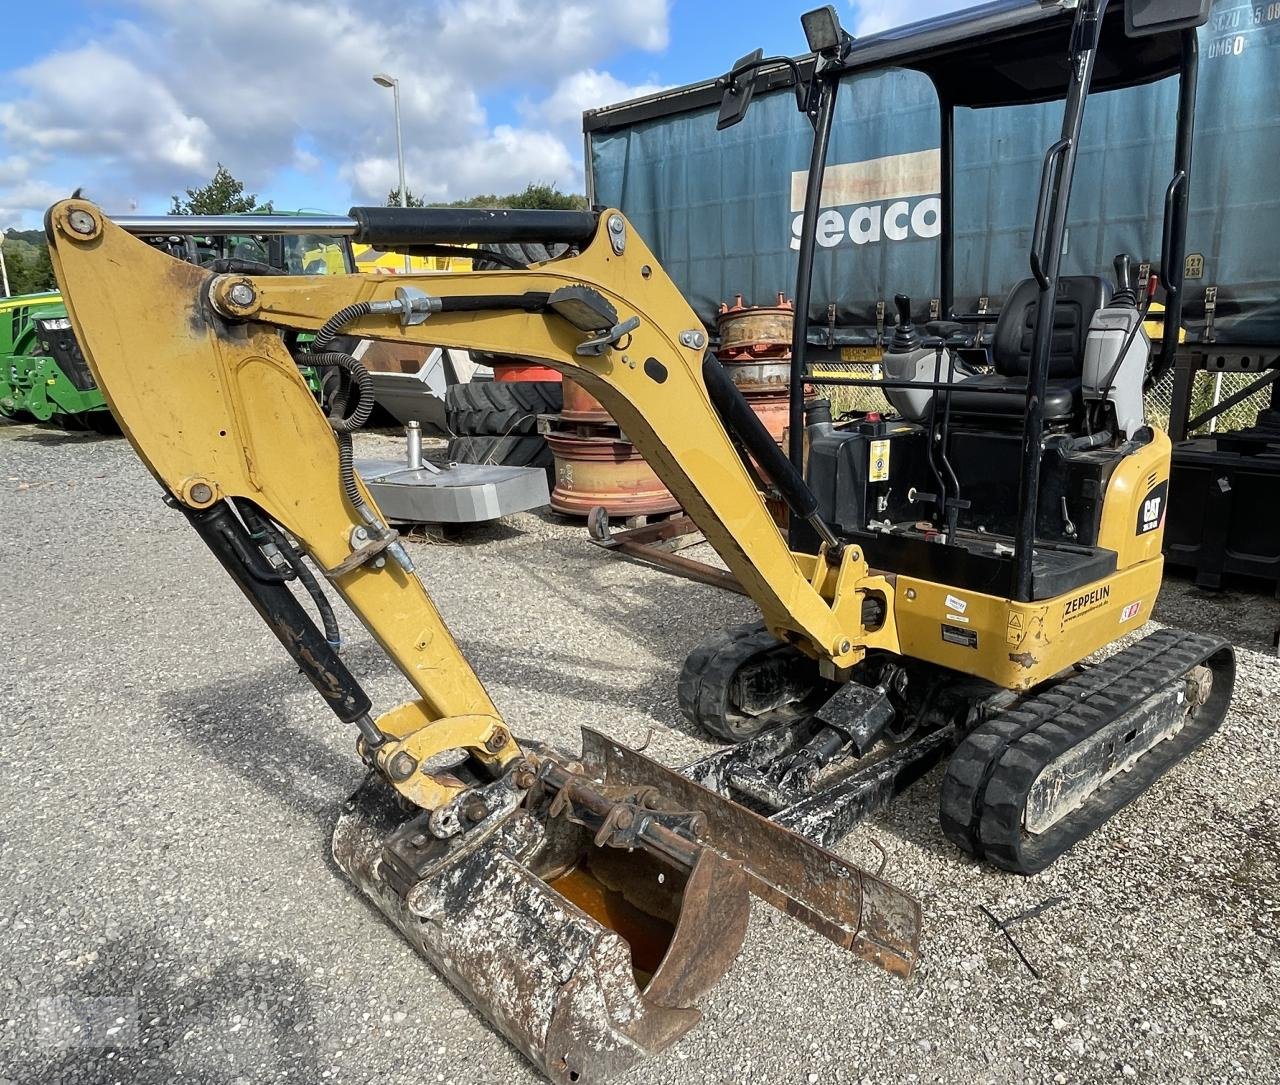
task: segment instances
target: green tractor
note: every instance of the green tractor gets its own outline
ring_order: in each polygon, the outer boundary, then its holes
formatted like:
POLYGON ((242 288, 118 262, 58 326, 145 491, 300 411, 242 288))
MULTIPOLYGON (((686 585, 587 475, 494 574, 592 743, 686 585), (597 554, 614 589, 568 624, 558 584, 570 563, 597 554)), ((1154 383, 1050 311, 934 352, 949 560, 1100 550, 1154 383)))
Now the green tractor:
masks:
POLYGON ((75 341, 61 296, 54 292, 0 299, 0 416, 20 420, 51 421, 75 428, 89 427, 110 430, 111 416, 75 341))
MULTIPOLYGON (((116 432, 115 423, 81 353, 59 294, 51 292, 0 299, 0 417, 17 421, 51 422, 66 429, 90 429, 107 433, 116 432)), ((216 271, 275 272, 291 274, 344 274, 356 271, 348 239, 302 234, 255 234, 247 221, 238 233, 192 235, 174 232, 146 236, 148 242, 174 256, 216 271)), ((308 367, 301 371, 315 394, 322 392, 317 372, 308 367)), ((181 217, 174 217, 173 226, 181 225, 181 217)))

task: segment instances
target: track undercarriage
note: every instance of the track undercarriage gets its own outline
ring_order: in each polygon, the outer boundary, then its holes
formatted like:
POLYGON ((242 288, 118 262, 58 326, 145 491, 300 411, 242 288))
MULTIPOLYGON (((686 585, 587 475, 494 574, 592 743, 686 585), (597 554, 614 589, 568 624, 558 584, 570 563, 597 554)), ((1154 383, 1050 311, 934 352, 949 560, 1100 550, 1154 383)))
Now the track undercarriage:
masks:
POLYGON ((1022 694, 918 661, 871 655, 842 687, 821 678, 813 661, 771 637, 761 626, 745 625, 712 636, 689 656, 680 680, 680 702, 687 719, 719 737, 738 741, 686 768, 689 778, 828 848, 937 765, 947 762, 941 789, 941 825, 947 837, 965 852, 1014 873, 1032 874, 1042 870, 1135 798, 1218 729, 1230 702, 1235 670, 1233 649, 1222 640, 1162 629, 1092 665, 1073 669, 1022 694))

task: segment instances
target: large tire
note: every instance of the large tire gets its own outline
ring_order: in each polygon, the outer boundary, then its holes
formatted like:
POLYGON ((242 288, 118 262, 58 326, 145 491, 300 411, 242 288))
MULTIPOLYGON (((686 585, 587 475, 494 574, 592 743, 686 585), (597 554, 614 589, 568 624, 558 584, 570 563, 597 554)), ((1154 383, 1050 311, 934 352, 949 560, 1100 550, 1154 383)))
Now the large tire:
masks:
MULTIPOLYGON (((481 249, 499 254, 512 264, 524 267, 537 263, 543 263, 561 256, 569 250, 570 246, 560 243, 549 245, 538 243, 498 243, 482 245, 481 249)), ((510 270, 510 264, 496 261, 480 255, 473 259, 472 264, 474 270, 510 270)))
POLYGON ((461 436, 453 438, 448 444, 447 455, 450 462, 532 467, 541 467, 548 473, 549 484, 554 482, 554 458, 544 439, 539 436, 461 436))
POLYGON ((501 382, 488 381, 449 386, 446 392, 446 424, 450 433, 456 436, 500 436, 537 434, 538 415, 558 414, 563 407, 562 385, 558 382, 540 381, 501 382))

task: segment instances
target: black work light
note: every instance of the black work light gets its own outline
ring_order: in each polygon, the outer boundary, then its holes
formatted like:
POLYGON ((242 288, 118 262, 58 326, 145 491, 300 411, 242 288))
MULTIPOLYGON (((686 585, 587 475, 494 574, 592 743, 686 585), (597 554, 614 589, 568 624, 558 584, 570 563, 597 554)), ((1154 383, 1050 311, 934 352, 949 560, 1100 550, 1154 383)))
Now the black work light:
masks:
POLYGON ((801 15, 801 21, 810 51, 823 56, 837 56, 843 51, 845 44, 849 39, 842 29, 834 5, 826 5, 801 15))

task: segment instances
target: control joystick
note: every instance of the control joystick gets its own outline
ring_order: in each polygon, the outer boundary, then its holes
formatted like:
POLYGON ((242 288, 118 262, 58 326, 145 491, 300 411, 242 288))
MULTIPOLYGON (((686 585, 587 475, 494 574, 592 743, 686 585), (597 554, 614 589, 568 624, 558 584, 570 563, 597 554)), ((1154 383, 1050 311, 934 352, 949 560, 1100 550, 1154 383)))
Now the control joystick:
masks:
POLYGON ((1111 307, 1128 308, 1137 308, 1137 296, 1133 280, 1131 257, 1127 254, 1122 253, 1115 256, 1114 263, 1116 282, 1116 290, 1110 303, 1111 307))
POLYGON ((893 336, 888 348, 890 353, 909 353, 920 348, 920 337, 915 328, 911 316, 911 298, 903 294, 895 294, 894 301, 897 312, 897 322, 893 336))

